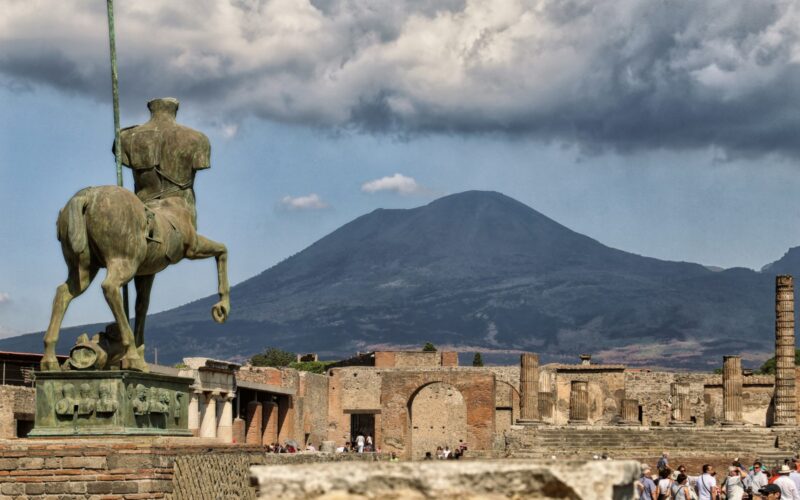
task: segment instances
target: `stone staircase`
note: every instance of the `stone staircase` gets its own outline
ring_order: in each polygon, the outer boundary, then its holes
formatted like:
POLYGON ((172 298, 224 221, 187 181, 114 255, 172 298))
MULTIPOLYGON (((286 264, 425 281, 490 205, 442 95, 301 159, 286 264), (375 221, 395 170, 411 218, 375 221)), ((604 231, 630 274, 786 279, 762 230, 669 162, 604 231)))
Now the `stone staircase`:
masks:
POLYGON ((778 430, 759 428, 719 428, 621 427, 596 427, 514 426, 506 435, 506 453, 514 457, 544 458, 554 455, 558 457, 583 458, 607 453, 615 458, 635 457, 646 455, 657 455, 666 450, 684 455, 726 455, 769 456, 770 460, 778 457, 791 456, 792 451, 777 448, 778 430))

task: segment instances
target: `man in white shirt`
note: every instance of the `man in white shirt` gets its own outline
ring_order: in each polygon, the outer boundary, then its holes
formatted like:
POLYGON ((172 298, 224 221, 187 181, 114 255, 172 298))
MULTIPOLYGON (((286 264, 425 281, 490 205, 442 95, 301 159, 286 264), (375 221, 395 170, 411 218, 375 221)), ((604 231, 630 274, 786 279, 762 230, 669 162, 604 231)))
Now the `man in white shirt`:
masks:
POLYGON ((778 472, 779 476, 773 483, 779 487, 781 491, 781 500, 800 500, 800 494, 793 480, 788 477, 791 472, 791 468, 788 465, 784 464, 778 472))
POLYGON ((800 467, 800 463, 794 462, 793 460, 793 465, 792 470, 789 475, 789 477, 795 484, 796 489, 800 492, 800 472, 798 472, 798 467, 800 467))
POLYGON ((768 479, 765 473, 764 475, 762 464, 759 462, 755 462, 753 465, 753 469, 748 475, 745 483, 748 488, 754 493, 756 493, 762 488, 768 484, 768 479))
POLYGON ((697 478, 696 489, 697 487, 698 500, 711 500, 715 497, 715 493, 717 490, 717 485, 714 468, 708 464, 704 464, 702 467, 703 474, 697 478))

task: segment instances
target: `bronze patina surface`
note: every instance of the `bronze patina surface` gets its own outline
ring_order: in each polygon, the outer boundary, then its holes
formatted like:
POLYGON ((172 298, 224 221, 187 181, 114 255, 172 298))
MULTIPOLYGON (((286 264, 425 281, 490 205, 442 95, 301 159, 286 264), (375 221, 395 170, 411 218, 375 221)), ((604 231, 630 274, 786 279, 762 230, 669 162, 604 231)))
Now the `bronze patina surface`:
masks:
POLYGON ((35 426, 30 435, 34 437, 39 436, 105 435, 192 435, 188 428, 188 417, 189 387, 193 380, 186 378, 124 370, 105 371, 36 372, 36 401, 35 426))
POLYGON ((108 337, 90 343, 82 338, 83 347, 71 358, 74 362, 69 368, 110 368, 117 363, 124 369, 148 371, 144 358, 144 330, 151 289, 156 273, 184 258, 193 259, 215 258, 217 262, 219 300, 211 309, 213 319, 220 323, 226 321, 230 308, 226 247, 197 233, 194 187, 195 171, 210 167, 210 143, 205 135, 175 122, 179 102, 171 97, 148 102, 152 118, 145 124, 125 129, 121 137, 122 163, 133 170, 136 194, 117 186, 87 187, 72 197, 58 216, 57 233, 68 270, 68 279, 57 288, 50 321, 44 339, 45 350, 41 365, 43 371, 61 370, 54 353, 64 315, 71 300, 83 293, 101 268, 108 269, 101 288, 115 319, 117 332, 107 331, 108 337), (125 313, 120 288, 132 279, 136 286, 135 333, 125 313), (106 342, 120 352, 102 354, 98 349, 106 342))

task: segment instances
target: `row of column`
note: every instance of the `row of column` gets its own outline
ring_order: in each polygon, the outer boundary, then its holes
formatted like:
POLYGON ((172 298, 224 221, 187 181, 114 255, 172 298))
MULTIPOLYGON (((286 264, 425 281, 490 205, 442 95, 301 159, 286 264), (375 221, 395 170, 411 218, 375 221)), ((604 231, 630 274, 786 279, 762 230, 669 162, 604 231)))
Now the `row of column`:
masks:
MULTIPOLYGON (((775 409, 774 426, 797 426, 797 410, 796 391, 794 297, 793 277, 788 275, 776 276, 775 335, 776 370, 774 403, 775 409)), ((520 385, 521 421, 535 422, 541 418, 548 419, 553 417, 554 406, 552 382, 549 376, 539 377, 539 355, 527 353, 521 356, 520 385)), ((741 425, 743 421, 742 408, 743 376, 740 356, 723 356, 723 425, 741 425)), ((672 383, 670 387, 671 404, 671 425, 691 425, 691 407, 688 383, 672 383)), ((589 408, 588 381, 575 380, 570 383, 569 423, 584 423, 588 421, 589 408)), ((620 423, 624 425, 639 423, 638 401, 634 399, 623 399, 620 410, 620 423)))
MULTIPOLYGON (((554 407, 552 381, 549 376, 539 377, 538 370, 538 357, 534 354, 523 354, 521 361, 521 417, 520 422, 529 422, 552 418, 554 407)), ((742 397, 743 379, 740 356, 725 356, 723 362, 723 402, 724 412, 723 425, 734 425, 742 423, 742 397)), ((690 391, 689 384, 676 382, 670 385, 671 413, 671 425, 692 425, 690 391)), ((570 387, 569 424, 586 424, 589 419, 589 403, 588 380, 573 380, 570 387)), ((625 398, 621 402, 619 423, 623 425, 638 425, 640 420, 639 413, 639 403, 637 399, 625 398)))
POLYGON ((195 388, 189 401, 188 414, 188 428, 201 438, 213 438, 228 443, 233 442, 233 407, 232 402, 236 394, 232 392, 210 391, 205 391, 195 388))
POLYGON ((247 411, 245 443, 249 444, 266 446, 279 441, 279 427, 278 423, 279 415, 279 408, 277 403, 273 402, 264 402, 255 401, 248 403, 247 411))

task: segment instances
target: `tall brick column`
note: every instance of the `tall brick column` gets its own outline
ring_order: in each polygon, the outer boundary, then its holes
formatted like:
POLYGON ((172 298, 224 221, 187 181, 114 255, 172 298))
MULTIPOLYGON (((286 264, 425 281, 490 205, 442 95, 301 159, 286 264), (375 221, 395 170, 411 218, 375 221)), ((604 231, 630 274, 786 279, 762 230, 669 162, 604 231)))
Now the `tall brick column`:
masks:
POLYGON ((776 346, 775 409, 774 426, 796 426, 795 367, 794 292, 792 275, 778 275, 776 279, 776 346))
POLYGON ((639 407, 637 399, 626 398, 622 400, 620 410, 620 425, 639 425, 639 407))
POLYGON ((551 374, 549 372, 540 373, 538 392, 539 415, 542 420, 546 422, 552 423, 554 415, 554 406, 553 387, 551 374))
POLYGON ((723 361, 723 425, 740 425, 742 422, 742 395, 743 379, 740 356, 724 356, 723 361))
POLYGON ((263 404, 263 431, 262 444, 266 446, 278 441, 278 427, 277 423, 278 419, 278 405, 274 402, 268 402, 263 404))
POLYGON ((691 409, 689 395, 689 388, 688 384, 675 382, 671 384, 670 389, 672 404, 672 410, 671 414, 672 418, 670 425, 684 426, 685 425, 691 425, 691 409))
POLYGON ((539 386, 539 359, 537 354, 527 353, 521 354, 520 363, 520 421, 534 422, 539 420, 538 394, 539 386))
POLYGON ((263 407, 261 402, 253 401, 247 405, 247 420, 246 443, 249 445, 262 445, 262 423, 263 407))
POLYGON ((588 423, 589 406, 588 385, 588 381, 582 381, 572 380, 571 385, 569 415, 569 424, 584 424, 588 423))
POLYGON ((235 417, 233 421, 233 428, 232 432, 233 438, 233 443, 240 444, 246 443, 246 433, 245 420, 239 417, 235 417))

